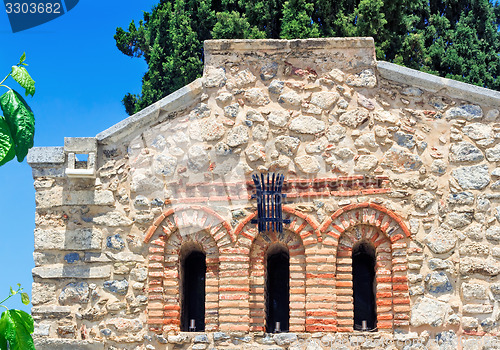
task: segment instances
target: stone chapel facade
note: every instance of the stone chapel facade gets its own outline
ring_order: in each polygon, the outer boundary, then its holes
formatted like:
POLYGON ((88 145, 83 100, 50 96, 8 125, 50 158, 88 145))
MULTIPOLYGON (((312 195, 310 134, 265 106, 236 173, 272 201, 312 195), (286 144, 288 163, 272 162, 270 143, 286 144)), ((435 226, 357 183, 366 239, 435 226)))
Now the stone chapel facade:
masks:
POLYGON ((27 159, 33 170, 36 197, 33 306, 37 349, 350 349, 500 349, 500 166, 500 93, 375 60, 372 38, 332 38, 299 40, 226 40, 205 42, 205 67, 203 77, 92 138, 65 138, 63 147, 32 148, 27 159), (258 231, 252 174, 283 173, 284 232, 258 231))

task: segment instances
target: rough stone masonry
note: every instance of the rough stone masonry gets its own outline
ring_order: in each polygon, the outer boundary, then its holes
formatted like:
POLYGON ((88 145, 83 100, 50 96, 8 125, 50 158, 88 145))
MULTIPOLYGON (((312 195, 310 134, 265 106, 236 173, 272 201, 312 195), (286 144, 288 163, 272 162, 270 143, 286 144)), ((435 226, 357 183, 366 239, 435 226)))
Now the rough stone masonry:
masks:
POLYGON ((205 69, 201 78, 92 138, 65 138, 63 147, 32 148, 27 159, 33 169, 36 202, 33 301, 37 350, 82 349, 370 349, 498 349, 500 345, 500 145, 500 93, 375 60, 372 38, 332 38, 299 40, 226 40, 205 42, 205 69), (266 334, 266 255, 269 247, 279 243, 288 251, 290 270, 289 333, 266 334), (352 253, 354 244, 362 241, 374 247, 376 256, 374 288, 376 304, 376 332, 354 331, 352 253), (183 255, 195 248, 206 254, 205 332, 181 332, 183 255), (290 220, 282 234, 258 232, 251 174, 274 172, 285 174, 283 216, 290 220))

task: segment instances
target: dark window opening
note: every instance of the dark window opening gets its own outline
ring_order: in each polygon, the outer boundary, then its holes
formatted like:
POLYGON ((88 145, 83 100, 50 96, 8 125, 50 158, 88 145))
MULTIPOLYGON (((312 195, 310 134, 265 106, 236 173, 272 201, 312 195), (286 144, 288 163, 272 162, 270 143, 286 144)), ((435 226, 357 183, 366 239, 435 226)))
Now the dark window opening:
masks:
POLYGON ((289 255, 286 248, 280 245, 276 245, 268 250, 267 258, 266 291, 266 331, 270 333, 283 332, 288 332, 289 328, 289 302, 290 298, 289 287, 289 280, 290 270, 289 255))
POLYGON ((184 258, 182 265, 182 284, 181 331, 204 331, 205 327, 205 286, 206 264, 206 259, 205 254, 199 251, 192 251, 184 258))
POLYGON ((375 291, 375 264, 376 258, 375 253, 375 249, 369 242, 359 242, 353 247, 352 256, 353 293, 354 301, 354 329, 367 331, 376 329, 376 314, 375 291))

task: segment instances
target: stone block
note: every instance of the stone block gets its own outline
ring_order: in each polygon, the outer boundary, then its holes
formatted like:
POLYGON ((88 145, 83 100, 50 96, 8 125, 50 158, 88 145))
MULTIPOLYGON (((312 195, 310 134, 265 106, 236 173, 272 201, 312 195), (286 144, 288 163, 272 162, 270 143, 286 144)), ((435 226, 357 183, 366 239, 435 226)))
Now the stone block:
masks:
POLYGON ((56 278, 75 278, 94 279, 109 278, 111 275, 111 266, 70 266, 59 264, 51 265, 36 267, 32 271, 33 276, 46 279, 56 278))
POLYGON ((70 152, 78 154, 87 154, 90 152, 97 152, 97 139, 93 137, 64 137, 64 152, 70 152))
POLYGON ((59 339, 43 338, 35 339, 35 346, 37 350, 104 350, 105 348, 104 343, 96 341, 79 340, 69 339, 59 339))
POLYGON ((84 250, 98 250, 102 248, 103 236, 101 230, 94 228, 85 228, 72 230, 52 229, 43 229, 37 228, 35 231, 35 250, 75 250, 79 251, 84 250))
POLYGON ((33 166, 40 164, 60 164, 65 162, 65 156, 63 147, 34 147, 29 150, 27 157, 27 163, 33 166))

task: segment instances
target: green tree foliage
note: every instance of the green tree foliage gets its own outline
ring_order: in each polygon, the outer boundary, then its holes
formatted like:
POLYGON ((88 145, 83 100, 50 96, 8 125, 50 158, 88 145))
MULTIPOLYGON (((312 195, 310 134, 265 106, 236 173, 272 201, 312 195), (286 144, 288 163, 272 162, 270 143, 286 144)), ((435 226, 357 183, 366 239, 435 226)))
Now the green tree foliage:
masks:
POLYGON ((35 350, 34 342, 31 335, 34 331, 34 322, 32 316, 22 310, 10 309, 3 305, 3 303, 15 295, 19 294, 24 305, 28 305, 30 302, 29 297, 27 293, 22 292, 23 288, 18 283, 18 289, 14 290, 10 287, 10 293, 7 298, 0 302, 0 307, 7 309, 1 314, 0 321, 0 350, 35 350))
POLYGON ((500 3, 496 0, 167 0, 161 0, 137 25, 132 21, 127 30, 117 28, 115 38, 118 49, 130 57, 144 57, 149 68, 143 79, 142 93, 138 95, 128 93, 123 100, 127 113, 133 114, 199 77, 203 67, 203 41, 209 39, 234 38, 287 38, 372 36, 375 40, 377 58, 427 72, 493 89, 500 90, 500 3))
POLYGON ((23 161, 29 150, 33 145, 35 121, 33 112, 22 96, 16 91, 3 83, 11 76, 25 91, 25 96, 29 95, 33 96, 35 92, 35 83, 25 68, 28 64, 24 63, 26 57, 24 52, 18 64, 12 67, 11 71, 0 83, 0 87, 6 88, 7 92, 0 96, 0 106, 3 114, 0 118, 0 166, 16 157, 19 162, 23 161))

